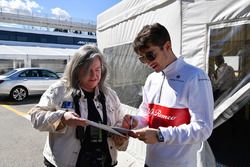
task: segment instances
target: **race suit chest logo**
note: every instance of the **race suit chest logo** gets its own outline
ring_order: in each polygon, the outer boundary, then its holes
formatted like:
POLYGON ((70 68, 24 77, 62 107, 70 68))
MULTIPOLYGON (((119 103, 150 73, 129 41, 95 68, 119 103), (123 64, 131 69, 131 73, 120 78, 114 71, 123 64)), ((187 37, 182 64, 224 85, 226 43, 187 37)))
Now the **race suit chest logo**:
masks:
POLYGON ((149 121, 148 119, 149 127, 152 128, 157 128, 161 126, 163 127, 174 126, 178 126, 182 124, 189 124, 190 122, 190 116, 188 108, 170 108, 163 106, 162 106, 155 104, 150 104, 148 105, 149 109, 149 121))

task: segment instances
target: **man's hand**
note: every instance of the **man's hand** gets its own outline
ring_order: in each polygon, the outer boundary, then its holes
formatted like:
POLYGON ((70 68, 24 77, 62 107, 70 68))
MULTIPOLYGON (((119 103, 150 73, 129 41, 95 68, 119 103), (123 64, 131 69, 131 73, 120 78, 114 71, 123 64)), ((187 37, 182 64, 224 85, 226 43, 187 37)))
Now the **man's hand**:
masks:
POLYGON ((123 119, 122 123, 122 127, 127 129, 131 129, 135 128, 138 124, 138 121, 137 120, 133 118, 134 117, 128 114, 126 114, 123 119))
POLYGON ((134 130, 134 131, 137 136, 137 138, 147 144, 153 144, 158 143, 157 137, 157 133, 158 129, 148 128, 144 128, 142 129, 134 130))
POLYGON ((78 114, 74 112, 70 111, 69 112, 65 112, 61 119, 62 123, 66 125, 73 126, 71 127, 82 126, 86 126, 87 124, 85 119, 80 118, 78 114))

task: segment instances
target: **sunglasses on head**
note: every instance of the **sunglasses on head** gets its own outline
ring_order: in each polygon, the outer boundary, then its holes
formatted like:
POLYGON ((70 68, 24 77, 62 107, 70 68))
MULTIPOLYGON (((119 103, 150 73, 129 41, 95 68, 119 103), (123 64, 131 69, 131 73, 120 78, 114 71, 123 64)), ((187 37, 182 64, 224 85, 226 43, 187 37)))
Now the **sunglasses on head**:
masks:
POLYGON ((144 65, 148 60, 149 62, 155 60, 156 56, 156 54, 152 52, 148 52, 143 56, 139 56, 139 59, 144 65))

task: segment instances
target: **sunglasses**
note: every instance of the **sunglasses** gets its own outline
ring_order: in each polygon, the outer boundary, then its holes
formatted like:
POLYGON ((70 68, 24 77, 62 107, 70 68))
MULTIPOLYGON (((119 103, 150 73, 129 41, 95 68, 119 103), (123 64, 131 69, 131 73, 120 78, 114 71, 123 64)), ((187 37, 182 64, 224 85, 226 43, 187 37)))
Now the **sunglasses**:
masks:
POLYGON ((149 52, 147 53, 143 56, 139 56, 139 60, 144 64, 149 61, 149 62, 155 60, 156 56, 156 54, 152 52, 149 52))

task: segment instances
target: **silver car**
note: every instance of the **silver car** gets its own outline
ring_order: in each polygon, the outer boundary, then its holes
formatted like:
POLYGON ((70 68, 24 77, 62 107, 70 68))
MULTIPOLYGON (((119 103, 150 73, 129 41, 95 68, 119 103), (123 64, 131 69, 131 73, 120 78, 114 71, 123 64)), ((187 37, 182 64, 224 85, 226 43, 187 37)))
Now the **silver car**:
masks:
POLYGON ((19 68, 8 72, 2 75, 0 75, 0 95, 7 95, 12 99, 16 101, 21 101, 25 99, 29 95, 38 95, 43 93, 52 83, 56 82, 59 78, 59 76, 54 72, 48 69, 42 68, 19 68))

